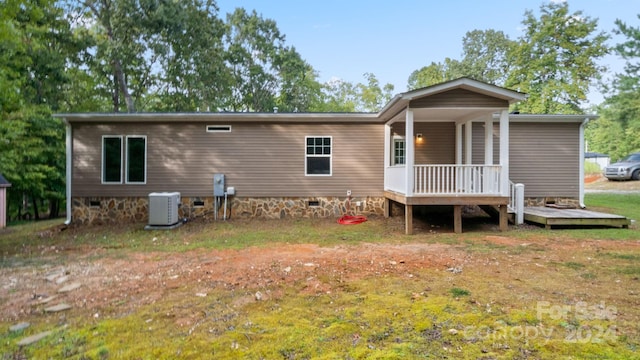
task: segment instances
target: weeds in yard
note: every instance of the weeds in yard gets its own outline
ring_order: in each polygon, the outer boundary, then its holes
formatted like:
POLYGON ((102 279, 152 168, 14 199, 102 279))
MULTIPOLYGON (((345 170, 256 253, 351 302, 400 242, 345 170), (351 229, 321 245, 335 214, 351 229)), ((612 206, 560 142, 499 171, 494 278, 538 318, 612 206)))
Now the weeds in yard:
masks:
MULTIPOLYGON (((100 317, 78 305, 63 316, 43 313, 36 308, 23 316, 34 325, 26 330, 11 333, 8 322, 0 323, 1 359, 46 358, 101 359, 140 358, 168 359, 227 358, 271 359, 340 358, 463 358, 475 359, 635 358, 640 342, 637 320, 640 314, 637 304, 640 253, 627 241, 640 238, 638 229, 589 229, 552 231, 528 228, 503 234, 481 232, 402 235, 402 229, 390 230, 388 220, 374 218, 356 227, 339 226, 333 220, 233 221, 212 223, 194 221, 174 231, 145 231, 139 226, 73 228, 50 233, 60 222, 47 222, 18 226, 0 234, 1 271, 12 276, 21 272, 37 272, 57 264, 128 259, 145 252, 150 263, 174 256, 194 256, 196 265, 208 261, 213 249, 263 250, 267 253, 284 244, 316 244, 328 249, 345 250, 329 269, 320 264, 284 263, 277 257, 269 258, 262 273, 249 281, 233 279, 226 283, 215 277, 202 282, 174 280, 176 284, 154 300, 136 305, 134 299, 146 296, 144 292, 111 298, 99 309, 100 317), (349 252, 353 248, 376 252, 379 248, 361 243, 393 245, 383 267, 369 259, 353 265, 355 256, 371 256, 349 252), (49 337, 27 347, 16 346, 19 339, 53 328, 58 329, 49 337), (432 260, 402 271, 403 255, 417 253, 432 260), (283 280, 288 273, 302 270, 314 273, 289 282, 283 280), (461 272, 447 272, 448 266, 460 266, 461 272), (360 266, 376 270, 358 273, 360 266), (435 244, 421 254, 425 244, 435 244), (205 287, 206 294, 195 295, 205 287)), ((638 210, 617 208, 631 204, 625 198, 609 197, 601 199, 606 207, 635 216, 638 210)), ((231 270, 240 264, 215 262, 214 266, 226 266, 231 270)), ((15 290, 8 288, 1 296, 10 297, 15 290)), ((144 281, 152 281, 154 274, 145 274, 144 281)), ((629 195, 636 205, 640 199, 629 195)), ((163 287, 160 281, 149 286, 163 287)))
POLYGON ((455 298, 464 297, 462 296, 467 296, 471 295, 470 291, 469 291, 465 289, 455 287, 451 289, 450 290, 451 295, 455 298))
MULTIPOLYGON (((283 296, 264 301, 237 302, 248 293, 216 291, 203 298, 174 294, 166 299, 139 309, 133 314, 115 316, 88 324, 78 323, 27 350, 28 357, 43 358, 55 356, 89 359, 124 358, 192 359, 210 357, 225 359, 242 358, 415 358, 427 356, 458 358, 518 358, 526 354, 530 357, 549 359, 565 356, 588 356, 600 358, 627 358, 635 355, 626 343, 619 340, 610 320, 577 317, 576 306, 570 307, 566 316, 556 311, 566 305, 551 303, 538 314, 534 306, 523 305, 518 310, 492 311, 488 306, 491 293, 475 294, 473 301, 451 298, 447 293, 462 295, 467 300, 471 295, 468 290, 453 288, 447 291, 442 284, 435 284, 428 294, 422 292, 424 281, 434 274, 426 272, 413 279, 393 277, 371 278, 354 281, 350 289, 310 295, 298 293, 292 288, 284 289, 283 296)), ((504 297, 503 304, 513 304, 514 298, 504 297)))

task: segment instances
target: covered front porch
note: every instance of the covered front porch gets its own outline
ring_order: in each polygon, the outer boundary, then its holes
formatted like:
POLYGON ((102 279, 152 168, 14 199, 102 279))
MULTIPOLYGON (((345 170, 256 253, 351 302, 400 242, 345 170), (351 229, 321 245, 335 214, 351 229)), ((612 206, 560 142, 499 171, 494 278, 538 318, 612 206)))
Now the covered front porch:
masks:
POLYGON ((413 206, 432 205, 453 205, 454 232, 462 232, 462 207, 470 205, 492 206, 498 209, 500 230, 507 230, 507 208, 511 198, 509 182, 509 103, 523 99, 523 94, 469 79, 463 78, 446 83, 402 94, 395 98, 382 112, 392 114, 385 122, 384 194, 387 202, 386 207, 388 217, 391 201, 404 205, 406 234, 413 234, 413 206), (499 114, 499 130, 494 132, 493 115, 499 114), (484 128, 481 135, 478 130, 484 128))

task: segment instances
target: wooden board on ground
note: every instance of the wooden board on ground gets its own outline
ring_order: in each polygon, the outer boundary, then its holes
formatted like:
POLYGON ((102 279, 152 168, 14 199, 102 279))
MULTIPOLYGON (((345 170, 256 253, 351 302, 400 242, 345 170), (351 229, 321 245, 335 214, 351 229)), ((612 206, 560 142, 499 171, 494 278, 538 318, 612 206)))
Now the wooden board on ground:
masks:
POLYGON ((629 219, 623 216, 604 213, 580 209, 561 209, 546 207, 525 207, 524 212, 524 221, 545 225, 546 229, 555 226, 597 226, 620 227, 627 228, 630 223, 629 219))

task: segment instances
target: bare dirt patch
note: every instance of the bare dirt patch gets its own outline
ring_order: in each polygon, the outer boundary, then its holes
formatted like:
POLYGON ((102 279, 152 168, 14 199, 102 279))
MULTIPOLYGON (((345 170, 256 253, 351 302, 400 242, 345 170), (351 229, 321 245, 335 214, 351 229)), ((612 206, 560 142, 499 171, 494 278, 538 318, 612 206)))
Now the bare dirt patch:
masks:
MULTIPOLYGON (((326 247, 310 244, 293 245, 277 243, 267 247, 255 247, 239 250, 196 250, 180 253, 155 252, 149 253, 132 253, 120 258, 101 256, 100 250, 75 249, 74 260, 60 266, 14 266, 0 269, 1 286, 0 291, 0 317, 3 322, 17 322, 42 313, 47 306, 63 302, 98 316, 117 307, 119 313, 129 312, 140 306, 153 303, 174 292, 186 289, 195 295, 204 295, 213 290, 241 290, 251 294, 258 292, 266 298, 282 296, 271 289, 293 285, 300 293, 315 294, 331 292, 342 284, 364 278, 390 275, 410 277, 415 273, 426 269, 445 270, 463 266, 480 266, 488 261, 485 257, 470 254, 464 246, 415 242, 406 244, 363 244, 326 247), (72 283, 80 283, 80 287, 67 293, 60 293, 59 288, 72 283)), ((557 259, 570 259, 582 252, 640 250, 640 242, 629 242, 590 240, 563 240, 547 237, 524 239, 496 234, 485 237, 473 245, 492 249, 503 247, 524 249, 531 248, 551 254, 557 259)), ((513 261, 514 257, 509 251, 492 251, 491 256, 494 262, 513 261)), ((536 272, 536 265, 525 255, 520 255, 530 261, 521 261, 518 266, 522 273, 536 272)))
POLYGON ((613 181, 608 179, 601 175, 591 175, 585 177, 585 190, 608 191, 640 191, 640 181, 635 181, 631 180, 627 181, 613 181))
POLYGON ((348 228, 329 220, 193 222, 171 232, 150 232, 135 229, 69 228, 60 233, 41 231, 4 243, 0 277, 0 338, 7 348, 0 358, 141 358, 166 353, 168 358, 200 358, 206 353, 221 358, 315 358, 329 351, 338 358, 396 357, 415 358, 431 353, 443 358, 462 351, 474 358, 517 358, 518 353, 539 354, 535 358, 557 358, 557 353, 582 357, 592 353, 606 359, 620 352, 626 356, 640 344, 637 334, 640 300, 639 259, 640 241, 605 237, 599 231, 585 237, 560 231, 528 231, 522 228, 506 233, 491 230, 493 221, 478 220, 479 231, 453 235, 448 222, 422 214, 414 224, 423 230, 413 236, 404 236, 402 218, 379 218, 348 228), (517 333, 509 338, 483 336, 468 329, 542 330, 551 335, 523 340, 517 333), (592 348, 581 347, 565 338, 574 334, 595 336, 592 348), (599 316, 601 309, 612 309, 606 319, 582 317, 582 305, 589 306, 588 315, 599 316), (21 343, 35 336, 47 336, 25 347, 21 343), (25 330, 13 331, 10 327, 30 323, 25 330), (568 308, 566 316, 547 312, 568 308), (607 337, 597 332, 606 328, 607 337))

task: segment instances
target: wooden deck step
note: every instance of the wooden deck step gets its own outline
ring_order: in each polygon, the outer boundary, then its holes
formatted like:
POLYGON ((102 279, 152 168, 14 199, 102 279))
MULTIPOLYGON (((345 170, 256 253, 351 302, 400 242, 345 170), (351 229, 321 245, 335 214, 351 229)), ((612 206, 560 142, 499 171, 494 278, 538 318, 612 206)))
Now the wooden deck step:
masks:
MULTIPOLYGON (((479 205, 480 208, 492 218, 498 220, 500 216, 500 211, 498 207, 494 205, 479 205)), ((508 216, 507 218, 509 223, 514 224, 515 224, 515 217, 514 213, 510 210, 508 212, 508 216)))
POLYGON ((581 209, 563 209, 547 207, 524 207, 524 220, 528 222, 540 224, 550 229, 554 226, 597 226, 614 227, 629 228, 630 220, 623 216, 604 213, 581 209))

